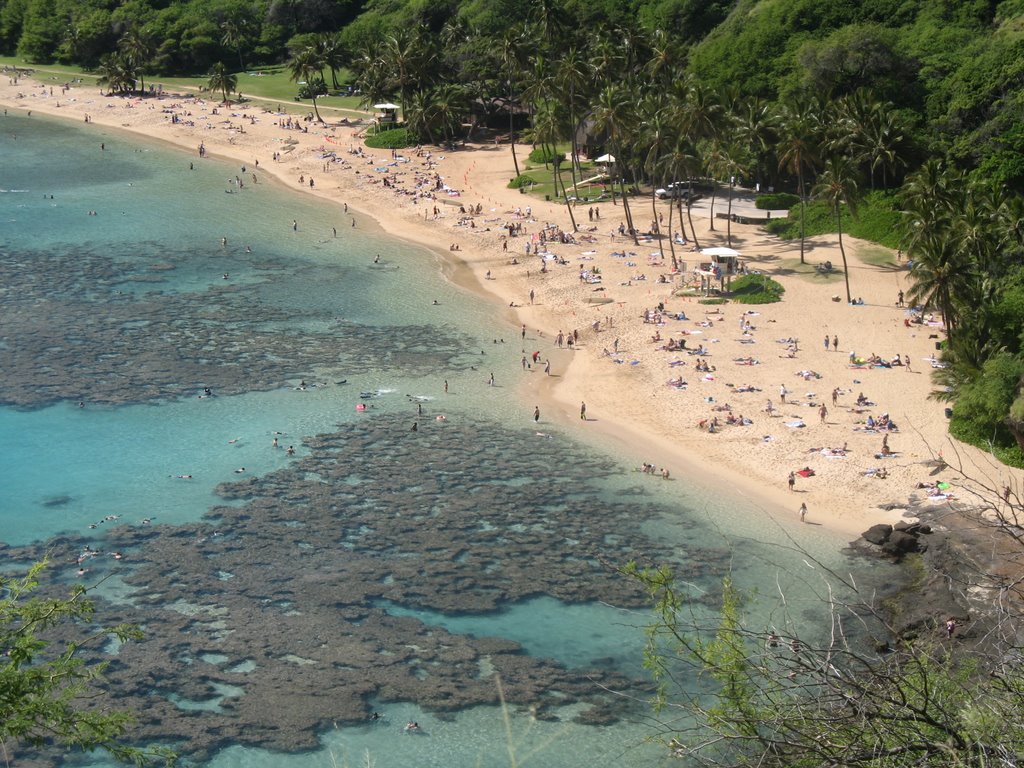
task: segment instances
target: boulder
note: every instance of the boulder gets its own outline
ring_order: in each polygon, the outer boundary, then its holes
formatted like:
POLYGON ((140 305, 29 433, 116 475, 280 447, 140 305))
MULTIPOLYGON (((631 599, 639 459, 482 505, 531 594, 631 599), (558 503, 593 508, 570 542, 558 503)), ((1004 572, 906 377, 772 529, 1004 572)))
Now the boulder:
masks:
POLYGON ((883 552, 894 557, 899 558, 908 553, 923 551, 921 543, 917 537, 908 533, 901 531, 893 531, 882 546, 883 552))
POLYGON ((878 524, 873 526, 863 533, 862 536, 865 540, 873 544, 882 545, 889 539, 893 531, 893 526, 886 524, 878 524))

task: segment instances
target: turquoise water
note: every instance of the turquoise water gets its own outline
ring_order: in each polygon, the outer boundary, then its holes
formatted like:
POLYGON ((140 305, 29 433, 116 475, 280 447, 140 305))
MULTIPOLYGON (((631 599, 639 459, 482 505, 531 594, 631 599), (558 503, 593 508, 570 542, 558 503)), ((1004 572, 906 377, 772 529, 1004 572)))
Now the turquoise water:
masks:
MULTIPOLYGON (((820 572, 806 561, 792 574, 778 572, 794 556, 766 544, 787 539, 755 510, 628 471, 639 459, 612 460, 554 428, 535 435, 530 405, 518 401, 520 348, 492 306, 446 282, 437 255, 382 235, 364 218, 354 232, 341 211, 263 180, 240 189, 230 182, 242 168, 171 151, 119 133, 11 115, 0 126, 0 298, 5 312, 0 342, 0 446, 5 458, 0 540, 10 546, 10 563, 52 552, 57 579, 98 584, 102 614, 145 624, 147 642, 108 649, 118 702, 140 713, 139 739, 171 742, 197 763, 219 766, 374 764, 380 766, 614 765, 653 766, 668 762, 664 750, 644 742, 654 731, 640 662, 646 613, 641 595, 610 569, 630 559, 674 563, 697 597, 713 596, 722 575, 731 568, 750 586, 815 584, 820 572), (125 553, 126 558, 90 557, 80 578, 75 556, 85 547, 125 553), (402 732, 408 719, 424 726, 420 735, 402 732)), ((825 534, 803 531, 803 543, 838 568, 847 563, 825 534)), ((818 602, 800 586, 789 597, 793 611, 813 623, 818 602)))

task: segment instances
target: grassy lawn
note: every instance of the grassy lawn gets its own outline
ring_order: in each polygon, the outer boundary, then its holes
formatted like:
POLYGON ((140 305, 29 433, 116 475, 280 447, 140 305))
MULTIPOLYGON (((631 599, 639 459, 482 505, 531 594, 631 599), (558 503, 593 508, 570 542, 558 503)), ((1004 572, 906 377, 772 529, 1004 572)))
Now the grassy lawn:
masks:
POLYGON ((878 246, 873 246, 862 248, 859 254, 863 262, 876 266, 894 267, 898 266, 895 255, 890 249, 878 246))
MULTIPOLYGON (((576 193, 579 197, 594 201, 604 193, 606 200, 610 201, 610 185, 595 182, 589 183, 580 183, 599 175, 602 171, 591 162, 585 161, 581 163, 581 174, 570 170, 568 163, 563 163, 560 173, 568 195, 574 195, 572 184, 574 176, 577 184, 576 193)), ((520 159, 520 171, 534 179, 537 183, 525 188, 525 195, 539 199, 549 198, 554 201, 565 202, 560 196, 556 197, 553 173, 550 165, 546 167, 542 164, 536 164, 520 159)), ((559 182, 559 196, 561 192, 561 182, 559 182)), ((569 150, 567 145, 565 149, 567 155, 569 150)))
MULTIPOLYGON (((307 112, 311 107, 311 101, 297 101, 295 97, 299 85, 290 79, 287 68, 283 65, 254 69, 238 74, 238 89, 244 97, 276 102, 285 110, 307 112)), ((84 85, 94 85, 98 77, 95 73, 89 73, 78 67, 62 65, 28 65, 16 57, 0 57, 0 66, 6 65, 32 69, 44 79, 50 75, 57 83, 79 77, 85 80, 84 85)), ((163 77, 147 74, 146 84, 161 84, 166 88, 188 90, 197 92, 206 87, 208 76, 182 77, 163 77)), ((326 96, 317 99, 318 109, 366 115, 359 107, 359 96, 326 96)), ((349 77, 349 73, 343 69, 339 74, 339 80, 343 82, 349 77)))
POLYGON ((831 283, 842 282, 843 276, 841 265, 833 264, 833 271, 826 273, 818 272, 818 262, 801 264, 799 258, 792 259, 782 259, 775 263, 780 272, 799 276, 817 283, 831 283))

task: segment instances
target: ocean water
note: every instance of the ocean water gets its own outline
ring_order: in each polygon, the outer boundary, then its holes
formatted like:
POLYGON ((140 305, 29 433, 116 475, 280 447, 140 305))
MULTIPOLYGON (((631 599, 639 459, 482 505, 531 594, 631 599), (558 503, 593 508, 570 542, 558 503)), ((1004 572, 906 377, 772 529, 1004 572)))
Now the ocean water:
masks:
MULTIPOLYGON (((806 526, 795 541, 757 509, 631 471, 644 457, 611 457, 575 432, 532 422, 532 403, 522 402, 519 334, 491 304, 447 282, 437 254, 386 236, 368 220, 274 184, 255 168, 196 158, 125 134, 10 113, 0 124, 0 436, 5 482, 0 529, 8 569, 50 552, 55 580, 93 585, 103 619, 141 623, 147 640, 103 649, 117 703, 140 714, 136 739, 171 744, 196 764, 253 768, 264 765, 489 766, 657 766, 670 762, 646 700, 652 693, 640 665, 648 613, 641 593, 614 571, 627 561, 670 562, 693 594, 695 613, 711 616, 718 585, 727 571, 776 606, 775 591, 785 591, 791 614, 811 632, 821 618, 821 568, 856 568, 832 537, 806 526), (409 720, 420 722, 421 733, 404 733, 409 720), (821 562, 793 553, 796 542, 821 562)), ((782 621, 766 606, 758 621, 782 621)))

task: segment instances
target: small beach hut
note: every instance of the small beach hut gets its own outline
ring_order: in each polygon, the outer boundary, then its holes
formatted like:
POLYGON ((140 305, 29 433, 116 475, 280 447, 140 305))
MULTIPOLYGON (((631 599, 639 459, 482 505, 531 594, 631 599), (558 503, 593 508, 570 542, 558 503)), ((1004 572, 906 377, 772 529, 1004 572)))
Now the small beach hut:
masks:
POLYGON ((396 125, 398 121, 397 113, 400 108, 398 105, 387 103, 374 104, 374 109, 379 110, 375 117, 377 123, 383 127, 396 125))
POLYGON ((739 253, 731 248, 723 247, 713 247, 700 250, 701 258, 697 272, 700 276, 702 292, 707 296, 717 281, 719 290, 723 292, 730 290, 732 277, 739 274, 739 253))

